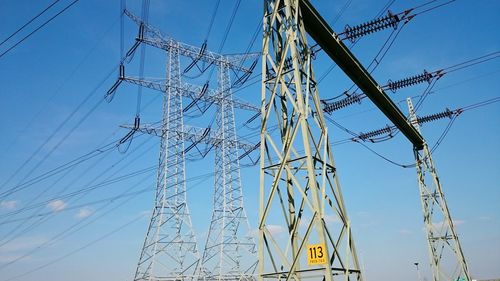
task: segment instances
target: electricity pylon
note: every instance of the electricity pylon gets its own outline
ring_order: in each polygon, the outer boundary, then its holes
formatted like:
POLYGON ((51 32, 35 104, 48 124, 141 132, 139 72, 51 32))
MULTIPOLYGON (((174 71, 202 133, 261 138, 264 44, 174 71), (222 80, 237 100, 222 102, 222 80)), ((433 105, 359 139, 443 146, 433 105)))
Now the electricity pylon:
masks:
POLYGON ((167 74, 168 91, 164 94, 163 103, 163 109, 162 128, 160 146, 160 155, 156 188, 155 204, 135 275, 134 281, 145 280, 195 280, 199 269, 200 256, 195 235, 193 229, 186 196, 184 140, 176 135, 176 131, 183 131, 182 95, 179 91, 180 81, 180 59, 178 50, 174 49, 168 53, 167 74))
MULTIPOLYGON (((422 150, 414 150, 421 202, 423 211, 425 228, 430 258, 430 263, 433 274, 433 281, 455 281, 460 280, 471 281, 471 279, 466 261, 455 229, 454 222, 451 217, 437 173, 428 145, 425 142, 422 150)), ((411 99, 407 98, 411 124, 420 132, 420 128, 411 99)))
POLYGON ((350 226, 329 141, 328 129, 325 123, 311 61, 311 51, 307 41, 298 0, 265 0, 262 72, 261 143, 259 223, 259 280, 269 279, 294 280, 310 279, 323 280, 362 280, 361 272, 350 226), (277 137, 270 133, 273 126, 277 126, 280 133, 277 137))
MULTIPOLYGON (((208 91, 206 99, 217 101, 218 109, 216 115, 217 126, 218 130, 214 132, 207 128, 198 128, 190 126, 178 127, 168 127, 169 133, 186 142, 194 144, 205 144, 215 147, 215 188, 212 218, 198 275, 198 279, 207 280, 252 280, 256 265, 255 252, 255 244, 250 234, 250 228, 243 204, 243 197, 241 183, 238 150, 243 150, 246 154, 259 146, 239 141, 236 134, 234 115, 234 107, 249 109, 251 106, 241 102, 234 104, 229 87, 229 70, 227 65, 220 67, 220 72, 225 72, 219 86, 217 99, 212 95, 212 91, 208 91)), ((145 133, 161 136, 166 133, 165 129, 144 125, 135 130, 145 133)), ((144 84, 134 80, 134 84, 144 84)), ((179 95, 187 96, 187 92, 179 95)), ((177 89, 185 89, 181 86, 177 89)))
MULTIPOLYGON (((237 137, 234 116, 234 107, 255 111, 255 106, 232 98, 230 70, 244 72, 237 81, 243 81, 242 77, 248 77, 252 69, 243 66, 245 60, 257 56, 253 54, 225 56, 179 42, 171 38, 165 37, 160 31, 145 23, 128 11, 124 13, 137 23, 140 31, 136 43, 129 53, 137 48, 138 44, 143 43, 165 50, 169 57, 167 80, 165 84, 125 76, 124 66, 121 68, 118 83, 125 81, 165 92, 167 99, 164 105, 164 116, 161 128, 146 126, 133 126, 133 130, 156 135, 162 138, 172 139, 172 143, 179 144, 174 152, 176 161, 167 161, 168 165, 160 169, 171 170, 176 176, 179 171, 184 175, 184 167, 185 157, 184 142, 188 141, 194 145, 205 143, 215 148, 215 186, 213 211, 209 231, 202 256, 191 263, 182 270, 173 271, 179 280, 201 279, 206 280, 252 280, 256 266, 255 247, 243 203, 238 150, 243 149, 246 155, 259 146, 241 143, 237 137), (218 68, 218 87, 216 91, 208 89, 208 85, 201 87, 181 82, 180 55, 189 58, 195 63, 201 61, 218 68), (182 119, 182 97, 191 99, 195 102, 207 102, 217 106, 216 119, 217 130, 213 132, 208 128, 199 128, 184 126, 182 119), (179 163, 183 166, 178 168, 179 163)), ((153 239, 147 238, 143 251, 152 244, 165 244, 156 248, 154 255, 163 254, 170 256, 187 256, 179 252, 190 250, 198 252, 196 248, 176 249, 166 249, 172 244, 179 243, 166 239, 158 240, 156 235, 153 239)), ((151 276, 152 280, 170 280, 169 274, 155 275, 143 273, 142 276, 151 276)), ((175 227, 165 228, 160 222, 157 227, 168 233, 178 233, 175 227)), ((187 206, 184 184, 182 191, 184 201, 175 203, 183 208, 187 206)), ((138 270, 143 267, 142 256, 149 262, 151 255, 142 255, 138 270)), ((172 144, 162 145, 162 149, 172 150, 172 144)), ((190 241, 194 236, 191 231, 184 239, 190 241)), ((155 268, 149 266, 139 272, 148 272, 155 268)), ((112 95, 116 89, 114 85, 108 94, 112 95)), ((167 258, 157 262, 167 262, 167 258)))
POLYGON ((257 265, 255 244, 253 240, 243 204, 243 199, 238 151, 237 147, 231 144, 237 141, 235 121, 229 70, 230 66, 227 61, 221 61, 217 64, 218 76, 218 86, 219 102, 216 114, 216 121, 218 133, 221 137, 221 142, 215 146, 215 187, 212 217, 202 259, 202 265, 206 271, 204 275, 207 280, 254 280, 254 275, 257 265))

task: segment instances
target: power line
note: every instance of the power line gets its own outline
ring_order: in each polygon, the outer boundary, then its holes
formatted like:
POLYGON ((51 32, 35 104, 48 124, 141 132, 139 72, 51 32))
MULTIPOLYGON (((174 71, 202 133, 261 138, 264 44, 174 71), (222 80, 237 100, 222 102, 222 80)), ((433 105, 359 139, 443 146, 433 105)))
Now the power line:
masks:
POLYGON ((207 42, 213 26, 215 20, 219 5, 220 5, 220 0, 217 0, 216 4, 215 5, 214 9, 211 16, 210 22, 208 26, 208 31, 207 29, 206 35, 204 41, 205 42, 204 44, 207 42))
POLYGON ((34 114, 24 127, 19 132, 12 142, 6 146, 5 151, 8 151, 17 141, 20 137, 22 135, 29 129, 36 120, 38 120, 41 114, 47 111, 46 109, 50 102, 53 101, 56 96, 61 93, 62 90, 69 80, 74 77, 77 72, 90 57, 90 56, 107 36, 114 26, 118 21, 118 19, 113 22, 109 28, 100 35, 97 41, 78 63, 74 69, 70 71, 69 75, 65 77, 61 84, 57 88, 51 96, 46 101, 40 108, 36 114, 34 114))
MULTIPOLYGON (((21 209, 0 215, 0 218, 12 216, 18 214, 40 207, 42 207, 51 202, 55 200, 61 200, 71 198, 84 193, 88 193, 90 191, 123 181, 145 173, 147 173, 155 170, 156 165, 142 169, 120 176, 103 181, 93 185, 91 185, 73 192, 56 196, 42 202, 27 206, 21 209)), ((22 220, 20 219, 17 219, 9 221, 1 221, 0 225, 12 222, 22 220)), ((39 216, 40 214, 29 216, 32 217, 39 216)))
MULTIPOLYGON (((260 79, 261 73, 259 73, 247 80, 252 80, 257 79, 251 83, 247 83, 244 87, 238 88, 238 89, 234 91, 234 93, 238 92, 255 84, 260 82, 260 79)), ((332 64, 319 78, 317 81, 317 84, 320 84, 336 66, 336 64, 332 64)), ((333 25, 338 19, 345 11, 350 4, 351 1, 348 1, 344 6, 336 17, 333 21, 333 25)), ((384 5, 384 8, 378 13, 376 17, 379 17, 379 15, 384 13, 395 1, 396 0, 389 0, 389 2, 384 5)), ((379 52, 380 55, 385 46, 392 36, 392 32, 391 35, 386 41, 383 46, 379 52)), ((350 49, 355 46, 358 41, 359 43, 359 40, 350 44, 349 49, 350 49)), ((332 98, 339 98, 345 95, 343 94, 340 95, 332 98)), ((313 46, 310 48, 313 49, 317 46, 317 44, 313 46)), ((312 52, 316 52, 320 50, 315 50, 312 52)), ((262 28, 261 26, 260 24, 260 28, 262 28)))
POLYGON ((14 280, 27 275, 38 271, 49 266, 67 258, 70 256, 75 254, 97 243, 118 232, 141 219, 146 215, 142 214, 141 215, 124 224, 119 227, 84 245, 76 249, 71 252, 61 256, 53 260, 35 268, 28 271, 22 274, 17 275, 5 280, 7 281, 14 280))
POLYGON ((495 69, 497 70, 492 71, 482 74, 476 75, 467 79, 461 80, 458 82, 453 83, 451 84, 445 85, 434 90, 434 92, 440 91, 442 90, 451 88, 456 87, 462 84, 463 84, 476 80, 489 76, 496 74, 499 72, 500 72, 500 69, 495 69))
POLYGON ((322 116, 337 127, 351 135, 355 137, 356 137, 359 135, 357 134, 343 126, 328 116, 326 115, 322 116))
MULTIPOLYGON (((393 165, 398 166, 402 168, 412 168, 416 166, 416 164, 415 163, 403 164, 397 162, 379 153, 365 144, 361 141, 355 140, 352 141, 361 145, 368 150, 380 158, 393 165)), ((432 153, 437 149, 449 132, 456 119, 459 115, 457 114, 453 115, 445 129, 443 131, 438 139, 431 149, 431 153, 432 153)))
POLYGON ((363 146, 366 149, 375 155, 389 163, 402 168, 408 168, 413 167, 416 165, 414 164, 402 164, 395 161, 379 153, 362 142, 360 141, 353 141, 363 146))
MULTIPOLYGON (((416 13, 416 15, 425 13, 441 7, 452 3, 456 1, 457 0, 451 0, 444 3, 440 4, 437 5, 422 11, 416 13)), ((435 2, 436 1, 429 1, 429 2, 423 5, 418 6, 419 8, 425 5, 435 2)))
MULTIPOLYGON (((0 268, 4 268, 30 255, 39 250, 43 247, 64 239, 96 221, 101 218, 120 207, 142 193, 144 193, 151 189, 143 189, 147 191, 140 190, 130 195, 132 197, 128 199, 97 217, 92 217, 94 218, 83 225, 81 224, 90 217, 84 218, 84 220, 76 223, 71 226, 53 237, 49 240, 40 245, 36 248, 25 254, 6 264, 1 266, 0 268), (82 225, 81 226, 75 229, 78 225, 82 225)), ((206 182, 206 180, 214 176, 216 172, 210 172, 205 174, 200 175, 186 179, 185 182, 200 181, 198 183, 189 187, 186 192, 192 189, 198 185, 202 183, 206 182)), ((136 185, 117 196, 120 198, 127 197, 126 193, 138 185, 136 185)), ((102 207, 95 211, 96 212, 104 208, 108 207, 108 205, 102 207)), ((145 180, 142 179, 138 182, 142 182, 145 180)), ((152 170, 149 168, 145 168, 147 169, 152 170)))
POLYGON ((376 18, 381 17, 385 12, 389 10, 390 6, 392 6, 393 3, 394 5, 395 0, 389 0, 383 7, 376 16, 376 18))
MULTIPOLYGON (((36 177, 13 186, 9 191, 19 189, 17 188, 23 189, 27 187, 26 185, 30 186, 66 170, 110 150, 115 148, 118 140, 115 140, 86 154, 85 154, 55 168, 36 177)), ((50 141, 60 128, 64 126, 67 122, 91 96, 99 86, 97 86, 84 101, 82 101, 75 111, 70 114, 66 119, 42 145, 39 149, 32 154, 18 170, 21 170, 37 153, 44 145, 50 141)), ((151 105, 160 96, 157 96, 140 109, 143 110, 151 105)), ((0 188, 1 189, 20 171, 16 171, 0 188)), ((86 114, 84 118, 80 119, 79 124, 83 122, 93 110, 92 110, 86 114)), ((116 70, 117 66, 112 69, 110 73, 114 72, 116 70)), ((79 125, 77 125, 70 131, 73 132, 79 125)), ((6 195, 6 192, 1 192, 0 196, 6 195)), ((109 73, 103 81, 110 77, 109 73)), ((85 60, 84 58, 79 65, 85 60)), ((64 137, 67 138, 68 134, 64 137)), ((102 85, 102 81, 99 85, 102 85)), ((25 179, 29 176, 28 174, 25 179)), ((106 30, 105 34, 107 34, 106 30)))
MULTIPOLYGON (((442 78, 445 74, 453 72, 477 65, 494 59, 500 57, 500 51, 496 51, 479 57, 431 72, 424 71, 423 74, 416 75, 395 81, 389 80, 388 84, 382 86, 382 89, 391 89, 394 93, 397 89, 419 84, 425 82, 429 83, 423 94, 419 96, 419 99, 414 110, 418 110, 427 96, 431 93, 433 88, 438 80, 442 78)), ((321 100, 324 104, 324 111, 329 113, 362 101, 367 96, 363 93, 357 93, 355 92, 350 94, 345 98, 340 100, 329 102, 330 100, 335 99, 349 92, 354 86, 354 85, 348 90, 341 95, 333 98, 321 100)))
MULTIPOLYGON (((83 106, 92 96, 96 94, 98 90, 114 72, 119 66, 115 66, 98 84, 80 103, 51 134, 30 156, 27 160, 25 160, 21 166, 2 184, 2 188, 9 183, 27 164, 31 162, 36 155, 42 150, 69 121, 83 106)), ((77 123, 35 166, 28 172, 20 182, 25 180, 52 155, 53 152, 84 122, 97 108, 105 99, 100 99, 77 123)), ((17 191, 10 189, 9 190, 1 193, 0 198, 3 198, 12 194, 17 191)))
MULTIPOLYGON (((144 153, 136 157, 130 161, 124 166, 119 169, 114 173, 108 177, 105 181, 93 186, 91 186, 95 181, 111 169, 109 168, 105 171, 99 175, 93 180, 87 184, 85 188, 79 191, 69 194, 69 196, 59 197, 55 197, 52 199, 66 199, 69 197, 73 197, 76 195, 81 194, 81 196, 73 201, 74 202, 68 201, 67 204, 69 204, 78 201, 85 196, 91 191, 103 186, 110 184, 107 180, 123 169, 130 164, 136 162, 134 161, 144 153)), ((18 237, 18 235, 13 233, 23 226, 27 221, 26 221, 12 230, 7 236, 12 235, 11 239, 7 238, 0 246, 0 247, 18 237)), ((39 220, 19 232, 25 234, 40 225, 44 220, 39 220)), ((139 173, 135 173, 131 175, 125 175, 126 178, 132 177, 145 171, 139 171, 139 173)), ((111 166, 111 168, 115 167, 118 163, 124 160, 124 158, 111 166)), ((138 146, 140 147, 149 140, 147 140, 138 146)), ((154 169, 154 166, 147 169, 149 170, 154 169)), ((50 217, 46 217, 45 220, 46 222, 50 217)), ((135 148, 133 154, 139 148, 135 148)), ((83 175, 76 178, 83 178, 83 175)), ((117 181, 114 180, 110 183, 114 183, 117 181)), ((147 149, 149 151, 153 146, 147 149)), ((42 206, 35 213, 39 211, 42 206)), ((122 180, 121 178, 116 180, 122 180)), ((84 174, 88 172, 87 170, 84 174)), ((71 183, 68 187, 72 185, 71 183)), ((91 166, 95 167, 96 165, 91 166)), ((131 154, 127 154, 127 156, 131 154)))
MULTIPOLYGON (((12 187, 11 190, 19 191, 33 185, 38 183, 44 180, 60 173, 78 165, 97 156, 115 148, 116 146, 116 141, 114 141, 104 146, 103 146, 83 155, 63 164, 51 170, 29 180, 18 184, 12 187)), ((3 192, 0 196, 4 194, 3 192)))
MULTIPOLYGON (((54 243, 63 239, 77 232, 87 226, 91 224, 113 211, 122 206, 127 202, 128 202, 138 195, 144 193, 142 190, 140 190, 130 198, 123 202, 119 205, 111 209, 83 225, 76 229, 73 227, 78 226, 81 222, 75 224, 71 227, 58 234, 51 239, 49 243, 54 243), (74 231, 68 232, 73 229, 74 231)), ((212 177, 215 173, 211 172, 211 173, 204 174, 187 180, 185 181, 196 180, 201 180, 199 184, 205 182, 205 179, 212 177)), ((57 263, 62 259, 56 259, 44 265, 40 269, 40 266, 23 275, 22 276, 37 271, 48 266, 57 263)), ((63 256, 65 258, 79 251, 78 249, 63 256)), ((29 253, 30 254, 40 249, 43 246, 41 245, 34 250, 29 253)), ((17 258, 13 263, 24 258, 29 255, 25 255, 21 258, 17 258)), ((10 279, 9 280, 17 279, 21 276, 17 276, 10 279)), ((195 186, 192 186, 185 191, 191 190, 195 186)), ((48 242, 46 242, 45 245, 48 245, 48 242)), ((145 215, 146 214, 142 214, 141 217, 145 215)), ((78 248, 80 249, 84 247, 78 248)))
MULTIPOLYGON (((120 182, 136 177, 140 175, 146 174, 148 175, 137 182, 143 182, 152 176, 149 174, 157 169, 156 165, 154 165, 149 167, 143 168, 127 174, 106 180, 91 186, 66 194, 54 197, 39 203, 24 208, 0 215, 0 218, 13 216, 35 208, 42 207, 55 200, 61 200, 71 198, 77 195, 120 182)), ((133 192, 128 192, 131 190, 126 190, 127 192, 118 195, 80 204, 65 208, 62 210, 56 212, 59 213, 76 209, 91 205, 100 204, 104 202, 112 202, 117 199, 132 196, 139 195, 151 190, 150 187, 133 192)), ((1 221, 0 225, 8 224, 10 223, 48 216, 55 213, 51 211, 49 212, 41 213, 37 213, 24 217, 1 221)), ((207 179, 213 176, 214 172, 208 173, 188 178, 185 181, 186 183, 194 181, 207 179)), ((195 186, 191 186, 187 191, 193 188, 195 186)))
POLYGON ((416 113, 419 109, 423 104, 423 103, 427 97, 431 92, 437 81, 437 80, 438 79, 434 80, 428 85, 424 91, 424 92, 417 101, 416 105, 415 106, 415 111, 416 113))
POLYGON ((220 44, 218 49, 218 53, 221 53, 224 46, 228 37, 232 26, 236 15, 238 10, 241 3, 241 0, 237 0, 237 1, 233 9, 230 19, 226 28, 224 32, 223 38, 220 44))
POLYGON ((1 42, 0 41, 0 46, 2 45, 25 28, 27 26, 30 24, 42 15, 48 10, 60 1, 61 0, 56 0, 53 2, 39 13, 22 26, 1 42))
POLYGON ((465 111, 474 109, 488 105, 495 103, 500 101, 500 97, 495 97, 484 101, 469 105, 462 108, 462 111, 465 111))
MULTIPOLYGON (((96 205, 104 203, 113 203, 115 200, 127 197, 139 195, 147 192, 151 191, 151 187, 147 187, 135 192, 130 192, 123 194, 118 195, 97 200, 83 203, 78 205, 74 205, 57 211, 57 213, 65 212, 74 210, 89 206, 96 205)), ((35 214, 34 215, 18 218, 7 220, 0 222, 0 225, 4 225, 16 222, 33 219, 34 218, 39 218, 51 215, 55 212, 51 211, 47 211, 47 212, 35 214)), ((150 178, 150 174, 149 173, 145 179, 150 178)), ((152 168, 149 172, 154 171, 152 168)))
MULTIPOLYGON (((396 26, 398 22, 403 21, 403 25, 399 30, 395 29, 391 32, 391 34, 385 42, 375 57, 367 68, 371 74, 376 69, 389 50, 403 28, 409 22, 416 16, 430 11, 451 3, 456 0, 452 0, 442 4, 434 6, 426 10, 419 12, 418 9, 435 2, 438 0, 433 0, 412 8, 406 10, 396 15, 389 14, 386 18, 379 18, 395 1, 390 0, 379 13, 375 18, 375 19, 368 23, 360 25, 359 31, 366 30, 363 28, 368 28, 371 32, 361 32, 357 38, 357 40, 352 40, 351 45, 347 48, 351 49, 358 41, 361 36, 379 29, 372 29, 367 27, 371 25, 369 24, 386 23, 383 27, 396 26), (412 14, 416 9, 417 12, 412 14), (371 69, 370 69, 373 65, 375 66, 371 69)), ((333 63, 318 80, 318 84, 337 66, 333 63)), ((353 84, 348 91, 352 90, 357 85, 353 84)), ((331 99, 339 98, 343 96, 343 94, 332 98, 331 99)), ((345 34, 347 30, 338 34, 345 34)), ((314 52, 320 51, 318 49, 314 52)), ((316 45, 311 48, 317 47, 316 45)))
POLYGON ((67 10, 72 6, 78 2, 80 0, 75 0, 67 6, 62 10, 46 21, 41 25, 27 35, 17 42, 12 46, 2 53, 0 54, 0 58, 1 58, 13 49, 30 37, 38 31, 57 17, 63 13, 67 10))
POLYGON ((413 9, 419 9, 426 6, 438 1, 440 0, 432 0, 421 4, 414 7, 413 9))
MULTIPOLYGON (((384 49, 390 40, 391 41, 392 41, 389 46, 386 50, 383 56, 387 53, 390 47, 395 40, 402 28, 398 30, 400 31, 393 30, 390 35, 386 40, 375 57, 374 58, 368 67, 369 69, 373 63, 377 61, 377 67, 383 57, 378 59, 377 58, 384 49), (396 33, 394 37, 392 36, 396 33)), ((331 72, 337 66, 336 64, 332 64, 319 78, 317 83, 320 84, 331 72)), ((391 5, 396 1, 394 0, 389 0, 389 1, 381 10, 375 17, 375 18, 379 18, 383 13, 389 9, 391 5)), ((359 39, 351 43, 350 46, 347 47, 351 50, 359 41, 359 39)), ((345 94, 340 95, 332 98, 338 98, 343 96, 345 94)), ((351 89, 355 86, 354 85, 349 88, 351 89)))
MULTIPOLYGON (((113 148, 117 145, 114 146, 109 148, 108 151, 112 148, 113 148)), ((82 178, 84 176, 81 176, 78 178, 82 178)), ((115 163, 113 166, 116 165, 115 163)), ((93 167, 96 165, 91 166, 93 167)), ((146 105, 147 106, 150 104, 146 105)), ((49 176, 51 176, 50 174, 49 176)), ((69 185, 68 184, 68 186, 69 186, 69 185)), ((45 192, 45 191, 44 190, 44 192, 45 192)))
MULTIPOLYGON (((477 103, 464 107, 465 110, 476 108, 496 102, 500 101, 500 97, 497 97, 492 99, 477 103)), ((391 163, 405 168, 412 166, 413 165, 403 165, 396 162, 378 153, 364 144, 360 143, 364 146, 369 150, 374 153, 378 156, 391 163)), ((436 146, 439 145, 449 131, 451 127, 452 121, 447 127, 440 138, 439 139, 436 146)), ((59 261, 60 260, 54 260, 52 264, 59 261)), ((207 175, 214 174, 212 173, 208 173, 207 175)), ((24 274, 28 274, 32 272, 31 270, 29 273, 24 274)), ((192 187, 188 189, 188 190, 192 188, 192 187)), ((71 252, 70 254, 75 252, 71 252)), ((451 120, 454 121, 454 119, 451 120)), ((8 279, 11 280, 13 279, 8 279)))
POLYGON ((500 51, 496 51, 491 53, 481 56, 477 58, 471 59, 461 63, 448 67, 444 69, 446 73, 449 73, 454 72, 459 70, 477 65, 497 58, 500 57, 500 51))
MULTIPOLYGON (((500 96, 469 105, 452 111, 454 113, 451 117, 446 127, 441 134, 438 139, 432 147, 431 149, 431 153, 435 151, 442 143, 442 142, 449 132, 452 126, 456 120, 458 116, 459 116, 464 112, 470 110, 479 108, 488 105, 495 103, 500 102, 500 96)), ((350 139, 354 142, 360 144, 375 155, 392 164, 400 167, 405 168, 415 167, 415 164, 402 164, 395 161, 377 152, 373 149, 368 146, 358 139, 350 139)), ((386 138, 383 142, 394 137, 392 135, 390 138, 386 138)), ((396 131, 398 131, 397 128, 392 128, 396 131)))
MULTIPOLYGON (((352 2, 352 0, 348 0, 342 7, 338 13, 332 20, 330 23, 331 26, 334 26, 337 22, 343 15, 347 9, 348 9, 352 2)), ((392 0, 390 1, 394 1, 396 0, 392 0)))
MULTIPOLYGON (((0 245, 0 247, 8 243, 14 239, 20 234, 25 234, 34 229, 44 221, 37 221, 38 225, 35 223, 19 231, 18 230, 27 222, 25 222, 19 225, 14 228, 6 235, 2 239, 3 241, 0 245), (18 235, 14 232, 18 231, 18 235), (8 238, 9 234, 12 237, 8 238)), ((103 171, 86 184, 84 188, 88 187, 95 183, 96 181, 114 168, 121 162, 125 160, 129 156, 149 140, 145 140, 139 147, 135 148, 133 152, 125 156, 103 171)), ((71 184, 68 184, 64 190, 59 193, 64 193, 69 187, 73 186, 75 182, 84 177, 85 174, 89 172, 93 168, 97 165, 93 165, 74 180, 73 180, 71 184)), ((106 178, 105 180, 109 179, 115 175, 120 171, 135 161, 137 157, 131 160, 125 165, 106 178)), ((85 196, 91 191, 96 188, 90 188, 78 198, 74 199, 73 202, 69 201, 66 203, 72 203, 81 200, 85 196)), ((152 145, 148 150, 152 149, 152 145)))
MULTIPOLYGON (((146 56, 146 47, 144 43, 143 45, 142 43, 140 52, 139 73, 139 79, 143 79, 144 75, 145 62, 146 56)), ((143 0, 142 3, 142 9, 141 14, 143 22, 147 25, 149 21, 150 0, 143 0)), ((139 123, 140 117, 139 118, 140 112, 142 99, 142 95, 143 89, 141 86, 138 86, 137 92, 136 107, 136 116, 135 118, 137 123, 139 123)), ((142 27, 139 27, 140 31, 142 27)))
MULTIPOLYGON (((238 0, 235 4, 231 15, 228 23, 224 32, 223 37, 219 45, 219 47, 217 53, 221 53, 224 46, 228 37, 235 18, 237 12, 241 3, 241 0, 238 0)), ((215 68, 211 68, 211 70, 208 77, 208 80, 210 80, 214 72, 215 68)), ((203 72, 207 69, 205 69, 201 71, 203 72)), ((196 61, 193 62, 196 63, 196 61)))
MULTIPOLYGON (((123 206, 124 203, 129 201, 142 193, 136 193, 132 196, 119 204, 117 204, 108 210, 97 216, 92 217, 88 216, 77 222, 73 224, 69 227, 49 239, 40 245, 24 254, 11 261, 0 266, 0 269, 3 269, 33 254, 38 251, 44 247, 52 244, 58 241, 60 241, 73 234, 96 221, 109 214, 113 211, 123 206)), ((140 185, 136 184, 130 187, 119 194, 118 198, 123 198, 127 196, 122 196, 139 186, 140 185)), ((109 207, 114 203, 119 203, 117 202, 113 202, 110 204, 104 205, 95 210, 95 214, 109 207)), ((141 179, 138 183, 142 183, 145 179, 141 179)))

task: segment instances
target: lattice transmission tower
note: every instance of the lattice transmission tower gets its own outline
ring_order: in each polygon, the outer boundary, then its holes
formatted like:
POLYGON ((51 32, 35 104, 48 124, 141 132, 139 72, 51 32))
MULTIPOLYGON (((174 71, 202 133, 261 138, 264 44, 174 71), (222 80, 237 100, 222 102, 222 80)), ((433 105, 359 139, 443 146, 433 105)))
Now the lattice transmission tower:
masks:
POLYGON ((239 159, 238 148, 234 145, 237 141, 234 110, 230 79, 230 66, 227 61, 221 61, 217 64, 218 74, 218 87, 219 101, 216 114, 217 133, 221 138, 221 142, 215 146, 215 187, 212 217, 202 259, 202 264, 206 272, 205 276, 207 280, 253 280, 257 264, 256 253, 256 246, 251 235, 251 231, 244 208, 239 159))
MULTIPOLYGON (((431 267, 434 281, 472 281, 457 233, 446 202, 440 181, 437 174, 428 145, 424 141, 424 146, 422 150, 414 149, 416 164, 417 176, 423 213, 431 267)), ((407 98, 411 124, 420 132, 420 126, 411 99, 407 98)))
POLYGON ((156 189, 155 204, 135 275, 134 281, 145 280, 195 280, 199 270, 200 256, 187 202, 186 193, 185 158, 184 138, 178 137, 178 132, 182 132, 184 128, 182 106, 182 96, 180 92, 180 60, 178 48, 172 48, 168 54, 167 73, 167 80, 168 86, 163 98, 163 112, 160 147, 160 153, 156 189))
POLYGON ((259 55, 253 54, 225 56, 179 42, 163 35, 160 31, 145 23, 127 10, 126 15, 139 25, 139 34, 132 50, 136 49, 138 44, 143 43, 165 50, 168 55, 166 83, 139 78, 126 77, 124 67, 121 68, 118 84, 123 81, 161 91, 165 94, 163 105, 163 118, 161 127, 146 125, 127 127, 137 131, 161 137, 160 160, 155 207, 138 266, 135 280, 253 280, 256 267, 256 250, 243 204, 243 197, 240 174, 239 150, 243 150, 245 155, 256 149, 258 145, 241 142, 237 138, 234 114, 234 107, 259 112, 257 107, 232 97, 230 71, 241 72, 248 77, 252 69, 244 66, 245 61, 259 55), (211 222, 203 253, 199 255, 187 206, 185 182, 185 152, 199 144, 204 144, 215 149, 215 189, 211 222), (181 55, 190 59, 193 63, 202 62, 217 67, 218 88, 214 90, 208 88, 208 83, 204 86, 197 86, 181 81, 180 59, 181 55), (182 99, 189 98, 195 103, 209 103, 217 106, 216 117, 216 130, 184 125, 182 99), (190 146, 185 149, 184 142, 190 142, 190 146))
POLYGON ((298 0, 266 0, 264 8, 264 28, 262 70, 262 120, 261 135, 259 249, 259 280, 273 279, 284 280, 363 280, 357 257, 349 219, 346 210, 329 140, 328 129, 325 122, 314 75, 311 58, 311 49, 307 42, 307 36, 298 0), (278 127, 279 135, 271 134, 273 126, 278 127))

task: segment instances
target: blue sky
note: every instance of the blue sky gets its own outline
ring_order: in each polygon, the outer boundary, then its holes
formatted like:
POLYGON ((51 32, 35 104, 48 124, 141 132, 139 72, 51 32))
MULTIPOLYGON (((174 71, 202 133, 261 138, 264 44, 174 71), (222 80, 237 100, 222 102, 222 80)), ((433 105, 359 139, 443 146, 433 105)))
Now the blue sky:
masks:
MULTIPOLYGON (((82 0, 0 59, 0 117, 2 121, 0 127, 0 193, 17 186, 124 136, 128 132, 118 126, 132 122, 136 113, 137 88, 128 85, 121 85, 112 103, 103 102, 103 96, 117 76, 116 66, 120 58, 120 38, 119 1, 82 0)), ((132 280, 148 223, 148 213, 152 206, 158 150, 158 139, 146 135, 135 138, 126 153, 111 149, 69 169, 0 199, 0 280, 7 280, 43 266, 42 269, 13 280, 132 280), (81 195, 64 198, 57 197, 147 168, 151 169, 81 195), (50 240, 73 226, 74 233, 62 239, 50 240), (73 254, 76 250, 104 236, 102 240, 73 254), (131 195, 113 200, 109 199, 124 193, 131 195)), ((421 263, 423 275, 430 279, 426 246, 415 169, 397 167, 375 155, 359 144, 349 143, 333 147, 344 194, 366 280, 416 280, 414 262, 421 263)), ((473 276, 483 279, 500 277, 500 177, 498 159, 500 152, 500 103, 462 113, 433 156, 473 276)), ((492 0, 458 1, 416 17, 405 26, 373 75, 380 83, 447 67, 500 50, 500 38, 496 20, 500 3, 492 0)), ((462 107, 499 96, 500 58, 447 74, 438 81, 418 113, 424 115, 462 107)), ((150 22, 172 37, 189 44, 200 46, 204 42, 215 1, 192 1, 152 0, 150 22)), ((188 196, 196 233, 202 245, 207 231, 214 177, 202 176, 213 172, 213 154, 203 159, 193 156, 187 164, 188 196)), ((261 19, 263 1, 242 1, 222 53, 244 53, 261 19)), ((53 1, 0 0, 0 39, 1 41, 53 1)), ((354 132, 364 132, 383 127, 389 123, 368 100, 335 113, 331 117, 354 132)), ((354 0, 332 27, 339 33, 346 24, 353 25, 372 19, 387 1, 354 0)), ((398 163, 412 163, 411 145, 400 135, 389 141, 367 146, 398 163)), ((250 224, 255 227, 257 219, 258 167, 242 168, 243 187, 250 224)), ((392 31, 386 30, 362 39, 352 50, 364 65, 368 65, 392 31)), ((221 5, 208 40, 208 48, 218 50, 235 1, 221 0, 221 5)), ((319 84, 320 98, 329 98, 340 94, 351 86, 351 82, 336 68, 319 84)), ((152 123, 160 120, 161 100, 157 92, 143 90, 141 120, 152 123)), ((160 78, 164 75, 165 53, 147 47, 145 72, 148 77, 160 78)), ((331 22, 347 1, 318 1, 312 1, 324 17, 331 22)), ((423 134, 433 146, 449 122, 440 120, 421 127, 423 134)), ((391 93, 391 97, 406 113, 404 98, 423 94, 425 84, 391 93)), ((236 97, 258 104, 260 96, 260 82, 234 93, 236 97)), ((326 56, 320 53, 314 63, 316 76, 320 77, 331 65, 326 56)), ((131 47, 138 28, 126 20, 124 44, 126 50, 131 47)), ((389 8, 397 13, 425 2, 397 0, 389 8)), ((208 124, 214 112, 211 107, 204 117, 196 117, 196 111, 185 119, 195 125, 208 124)), ((252 141, 258 139, 258 120, 238 132, 252 141)), ((0 54, 32 30, 31 26, 0 46, 0 54)), ((332 142, 347 139, 349 135, 330 124, 332 142)), ((35 27, 71 1, 61 1, 49 13, 34 23, 35 27)), ((237 124, 243 124, 253 113, 237 111, 237 124)), ((138 75, 137 55, 126 70, 131 75, 138 75)), ((140 1, 129 1, 126 5, 139 16, 140 1)), ((258 52, 262 45, 260 35, 251 50, 258 52)), ((207 79, 206 74, 190 82, 199 83, 207 79)))

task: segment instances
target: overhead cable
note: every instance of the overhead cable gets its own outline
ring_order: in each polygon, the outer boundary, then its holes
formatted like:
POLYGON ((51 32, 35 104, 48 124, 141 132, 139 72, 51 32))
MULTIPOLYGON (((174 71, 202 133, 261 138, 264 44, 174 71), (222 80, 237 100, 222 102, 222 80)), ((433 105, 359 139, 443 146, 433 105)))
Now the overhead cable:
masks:
POLYGON ((75 0, 72 2, 63 9, 39 26, 27 35, 25 36, 9 48, 0 54, 0 58, 1 58, 9 52, 34 34, 53 20, 60 15, 70 8, 72 6, 78 2, 80 0, 75 0))
POLYGON ((2 45, 25 28, 26 27, 42 15, 60 1, 61 0, 56 0, 50 4, 44 9, 18 29, 6 38, 1 42, 0 41, 0 46, 2 45))

